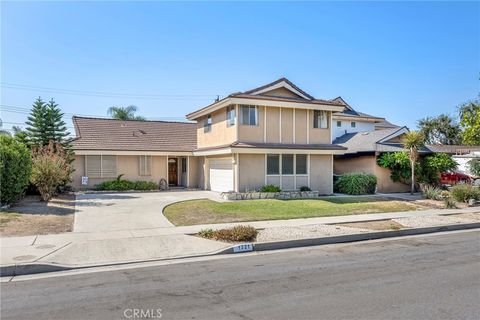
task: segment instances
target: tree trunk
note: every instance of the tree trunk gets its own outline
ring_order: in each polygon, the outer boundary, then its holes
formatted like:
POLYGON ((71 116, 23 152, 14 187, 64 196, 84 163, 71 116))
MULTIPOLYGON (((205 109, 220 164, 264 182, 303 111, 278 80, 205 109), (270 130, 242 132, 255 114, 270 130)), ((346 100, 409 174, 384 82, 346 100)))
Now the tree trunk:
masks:
POLYGON ((415 162, 411 162, 411 195, 415 194, 414 193, 415 176, 415 167, 414 169, 415 162))

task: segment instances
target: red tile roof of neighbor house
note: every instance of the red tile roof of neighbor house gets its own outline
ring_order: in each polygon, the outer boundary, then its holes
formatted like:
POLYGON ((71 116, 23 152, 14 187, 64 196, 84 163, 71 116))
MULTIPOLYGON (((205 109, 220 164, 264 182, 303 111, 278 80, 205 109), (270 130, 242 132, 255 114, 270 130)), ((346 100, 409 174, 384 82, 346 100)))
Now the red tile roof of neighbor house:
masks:
POLYGON ((74 116, 73 121, 77 137, 72 141, 72 145, 75 150, 146 151, 193 151, 197 147, 196 127, 196 123, 180 122, 154 121, 122 120, 81 117, 74 116))

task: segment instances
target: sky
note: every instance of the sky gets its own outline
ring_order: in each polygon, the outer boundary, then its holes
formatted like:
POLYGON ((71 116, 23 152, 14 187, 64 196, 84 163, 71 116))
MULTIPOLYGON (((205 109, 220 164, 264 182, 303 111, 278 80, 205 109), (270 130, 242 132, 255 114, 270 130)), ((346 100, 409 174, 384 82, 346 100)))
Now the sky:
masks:
POLYGON ((445 113, 456 116, 457 106, 478 96, 480 81, 480 2, 195 2, 15 2, 1 1, 1 107, 0 116, 6 129, 14 125, 23 126, 33 102, 39 95, 45 100, 54 99, 61 108, 71 132, 73 114, 106 117, 108 107, 137 105, 139 114, 149 119, 182 120, 186 114, 211 103, 216 97, 257 87, 285 76, 315 98, 330 99, 341 96, 355 109, 373 115, 383 117, 396 124, 415 128, 418 119, 445 113))

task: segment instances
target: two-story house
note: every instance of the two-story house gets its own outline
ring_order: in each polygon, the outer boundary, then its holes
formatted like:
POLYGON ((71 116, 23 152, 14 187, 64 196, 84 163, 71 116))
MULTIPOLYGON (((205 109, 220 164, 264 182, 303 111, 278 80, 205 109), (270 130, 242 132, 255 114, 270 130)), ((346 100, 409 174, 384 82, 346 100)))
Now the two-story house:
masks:
POLYGON ((76 155, 75 164, 76 171, 73 184, 75 188, 90 187, 102 181, 109 180, 123 174, 125 179, 159 181, 164 178, 168 185, 192 187, 216 191, 241 191, 257 189, 264 185, 273 184, 284 190, 296 190, 305 185, 324 194, 333 193, 333 156, 345 153, 346 148, 333 143, 333 113, 345 111, 346 104, 342 99, 328 100, 316 99, 286 79, 282 78, 264 86, 244 92, 235 93, 187 115, 191 123, 182 123, 155 121, 127 121, 73 117, 77 136, 73 144, 76 155))

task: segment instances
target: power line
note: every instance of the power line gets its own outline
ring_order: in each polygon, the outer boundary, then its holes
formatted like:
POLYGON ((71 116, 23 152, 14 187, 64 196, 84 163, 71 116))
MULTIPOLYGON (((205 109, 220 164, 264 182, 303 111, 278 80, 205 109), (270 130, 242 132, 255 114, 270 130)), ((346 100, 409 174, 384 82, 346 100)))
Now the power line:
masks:
POLYGON ((136 99, 159 100, 173 101, 178 100, 209 100, 214 101, 217 96, 216 94, 147 94, 125 93, 118 93, 93 91, 66 89, 43 87, 18 84, 4 82, 0 82, 0 86, 4 88, 10 89, 32 91, 40 91, 46 93, 52 93, 73 95, 84 96, 103 97, 136 99))

